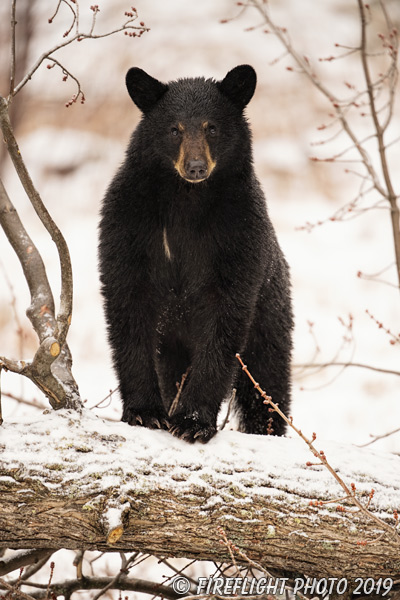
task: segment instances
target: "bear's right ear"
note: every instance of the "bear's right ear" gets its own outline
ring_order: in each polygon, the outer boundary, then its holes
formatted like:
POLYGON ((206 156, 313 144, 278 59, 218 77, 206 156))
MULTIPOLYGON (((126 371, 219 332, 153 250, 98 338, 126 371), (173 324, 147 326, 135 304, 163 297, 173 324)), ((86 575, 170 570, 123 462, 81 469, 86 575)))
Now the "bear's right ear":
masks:
POLYGON ((141 111, 145 113, 151 109, 160 99, 168 89, 168 86, 147 74, 144 70, 134 67, 127 72, 126 79, 126 84, 129 94, 133 101, 141 111))

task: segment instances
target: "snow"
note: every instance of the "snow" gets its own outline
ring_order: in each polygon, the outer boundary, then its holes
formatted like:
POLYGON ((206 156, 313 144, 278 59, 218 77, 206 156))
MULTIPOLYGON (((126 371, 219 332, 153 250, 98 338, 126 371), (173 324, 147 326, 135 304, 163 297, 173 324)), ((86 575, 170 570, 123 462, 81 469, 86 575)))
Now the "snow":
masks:
MULTIPOLYGON (((149 493, 153 490, 178 490, 180 495, 193 494, 197 488, 203 490, 206 500, 199 510, 208 511, 222 502, 230 501, 245 508, 249 501, 249 490, 252 497, 262 496, 277 500, 284 499, 290 501, 293 512, 307 506, 311 499, 326 500, 343 497, 343 491, 325 467, 306 467, 307 461, 316 462, 305 443, 297 438, 279 438, 249 435, 231 431, 221 432, 206 445, 196 444, 192 445, 175 438, 165 431, 152 431, 139 427, 131 427, 123 423, 113 423, 100 419, 86 409, 80 419, 75 413, 63 410, 39 415, 35 419, 23 418, 3 424, 0 439, 1 454, 0 464, 9 469, 17 469, 21 476, 27 475, 57 493, 68 493, 78 485, 80 494, 90 493, 91 498, 106 494, 110 499, 104 518, 111 529, 118 525, 122 514, 129 506, 126 501, 116 502, 115 497, 122 498, 132 489, 149 493)), ((323 449, 331 465, 348 486, 357 480, 357 492, 367 499, 373 487, 375 491, 371 506, 374 513, 389 520, 393 518, 393 509, 400 506, 400 457, 384 453, 364 450, 324 440, 323 449)), ((9 477, 0 477, 0 481, 10 481, 9 477)), ((247 522, 249 518, 245 510, 243 520, 247 522)), ((318 509, 322 515, 326 509, 318 509)), ((316 446, 321 449, 317 439, 316 446)))

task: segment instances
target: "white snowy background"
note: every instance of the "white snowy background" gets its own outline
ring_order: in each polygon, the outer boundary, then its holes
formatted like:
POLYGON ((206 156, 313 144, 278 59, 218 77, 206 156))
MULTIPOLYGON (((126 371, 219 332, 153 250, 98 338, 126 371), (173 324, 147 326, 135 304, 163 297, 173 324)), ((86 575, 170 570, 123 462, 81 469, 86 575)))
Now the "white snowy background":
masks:
MULTIPOLYGON (((62 83, 62 73, 42 67, 24 90, 24 109, 18 135, 21 152, 48 209, 63 232, 70 248, 74 275, 74 313, 68 340, 74 359, 73 372, 88 407, 92 407, 116 387, 105 330, 97 267, 97 229, 101 199, 123 156, 127 141, 140 116, 125 91, 124 78, 128 67, 139 66, 164 82, 178 77, 203 75, 220 79, 236 64, 250 63, 258 73, 258 88, 246 112, 253 130, 255 167, 266 194, 270 213, 291 269, 296 323, 294 364, 309 362, 315 355, 315 342, 308 329, 310 320, 320 349, 316 361, 349 360, 394 370, 400 369, 400 350, 366 313, 366 309, 398 336, 400 324, 399 293, 395 286, 358 279, 357 272, 376 273, 394 261, 389 210, 374 210, 346 222, 329 222, 329 216, 356 196, 360 180, 344 171, 346 165, 313 163, 310 156, 332 156, 350 144, 343 135, 327 146, 311 145, 327 136, 316 128, 328 121, 329 107, 303 76, 285 69, 293 64, 289 58, 274 62, 283 52, 278 42, 260 28, 250 32, 244 29, 261 22, 255 11, 223 25, 220 20, 232 17, 240 10, 231 0, 139 0, 135 3, 139 16, 151 30, 138 40, 119 35, 99 41, 89 40, 73 45, 58 57, 80 80, 87 100, 84 105, 63 106, 76 91, 73 82, 62 83), (338 319, 348 322, 350 313, 353 318, 353 340, 336 355, 348 333, 338 319), (307 222, 328 221, 309 233, 299 229, 307 222)), ((332 367, 312 377, 300 378, 298 369, 294 370, 292 416, 304 433, 318 432, 318 439, 357 444, 365 443, 374 435, 400 427, 398 377, 357 368, 348 368, 337 378, 338 370, 332 367)), ((336 62, 318 62, 318 58, 339 53, 333 44, 358 45, 359 25, 356 2, 329 0, 323 2, 284 0, 271 3, 276 22, 289 30, 294 46, 313 61, 318 72, 339 96, 346 96, 345 80, 359 84, 362 79, 356 57, 336 62)), ((29 293, 18 262, 4 235, 0 234, 0 356, 31 359, 37 343, 24 312, 29 303, 29 293), (12 305, 13 294, 25 334, 22 352, 12 305)), ((60 294, 57 250, 33 212, 8 162, 4 174, 4 183, 29 232, 43 256, 56 300, 60 294)), ((69 21, 68 10, 62 10, 51 26, 47 21, 56 3, 40 0, 37 5, 37 29, 28 64, 32 64, 40 53, 59 41, 69 21)), ((102 1, 98 18, 98 30, 106 30, 120 23, 129 3, 102 1)), ((2 373, 2 389, 29 400, 34 397, 43 402, 37 390, 17 376, 2 373)), ((25 419, 31 408, 3 397, 3 414, 5 421, 25 419)), ((393 181, 399 193, 400 143, 391 146, 390 162, 393 181)), ((119 420, 121 408, 117 392, 108 407, 94 410, 100 416, 119 420)), ((400 433, 374 444, 373 450, 400 451, 400 433)), ((400 135, 399 105, 397 101, 389 141, 400 135)), ((81 2, 82 21, 91 19, 90 2, 81 2)), ((381 276, 390 283, 396 284, 394 268, 381 276)), ((391 2, 393 18, 400 20, 399 4, 391 2)), ((359 134, 367 132, 365 121, 357 120, 359 134)), ((7 68, 6 56, 2 56, 1 69, 7 68)))

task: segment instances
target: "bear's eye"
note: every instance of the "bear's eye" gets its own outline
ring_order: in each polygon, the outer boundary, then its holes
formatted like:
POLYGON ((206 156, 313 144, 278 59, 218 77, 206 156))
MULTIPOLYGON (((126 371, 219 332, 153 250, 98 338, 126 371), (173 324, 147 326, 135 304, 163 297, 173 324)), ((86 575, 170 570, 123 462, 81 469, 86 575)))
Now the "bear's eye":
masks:
POLYGON ((210 135, 215 135, 217 131, 215 126, 213 125, 209 125, 208 127, 208 131, 210 135))
POLYGON ((172 127, 170 131, 171 135, 174 136, 178 136, 179 134, 179 129, 176 127, 172 127))

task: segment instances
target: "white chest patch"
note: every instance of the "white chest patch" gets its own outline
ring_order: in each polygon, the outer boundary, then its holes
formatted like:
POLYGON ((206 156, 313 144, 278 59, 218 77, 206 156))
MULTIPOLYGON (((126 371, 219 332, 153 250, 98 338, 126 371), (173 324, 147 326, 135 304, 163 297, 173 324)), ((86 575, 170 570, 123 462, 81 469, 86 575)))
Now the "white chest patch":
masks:
POLYGON ((163 244, 165 255, 167 259, 167 260, 171 261, 171 257, 172 257, 168 242, 166 227, 163 230, 163 244))

